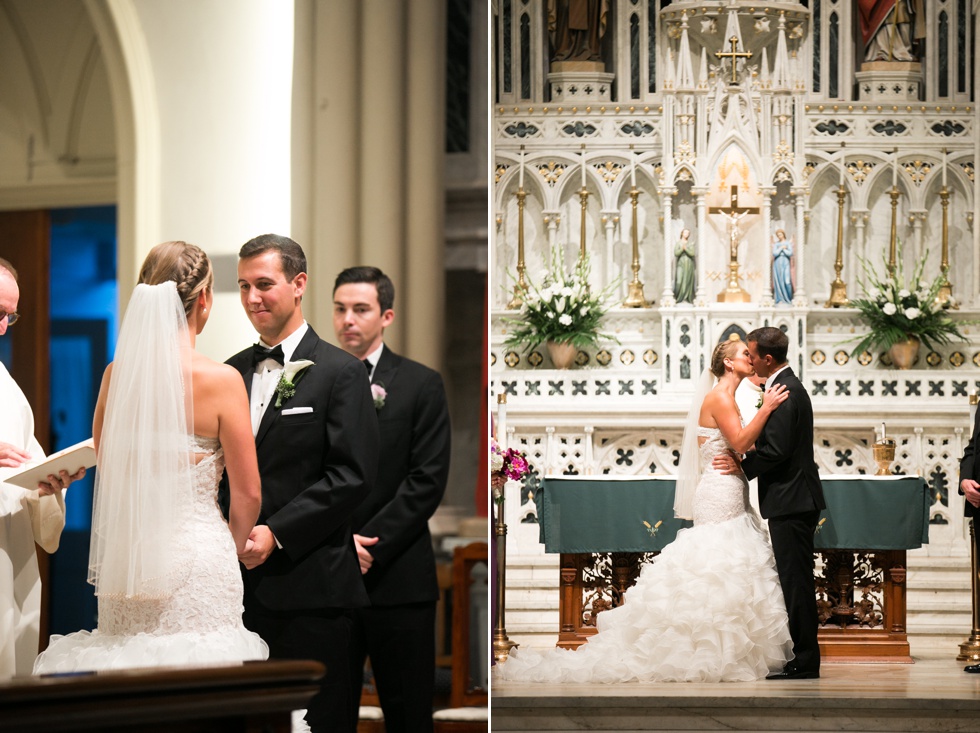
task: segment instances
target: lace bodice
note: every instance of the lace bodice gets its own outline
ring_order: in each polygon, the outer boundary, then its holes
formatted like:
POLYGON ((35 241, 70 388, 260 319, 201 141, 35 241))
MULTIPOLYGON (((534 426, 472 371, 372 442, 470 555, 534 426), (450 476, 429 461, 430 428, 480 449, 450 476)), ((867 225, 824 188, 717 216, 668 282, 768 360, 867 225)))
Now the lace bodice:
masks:
POLYGON ((161 550, 175 553, 187 562, 181 571, 187 573, 186 583, 170 598, 158 601, 141 598, 99 597, 99 629, 104 633, 120 634, 145 633, 171 633, 190 629, 204 631, 226 625, 233 619, 240 619, 242 598, 241 582, 233 540, 217 503, 217 489, 226 464, 219 439, 193 435, 187 441, 194 459, 192 493, 177 535, 170 546, 161 550))
POLYGON ((697 488, 694 503, 694 521, 695 525, 724 522, 745 514, 748 508, 748 485, 744 474, 724 475, 712 467, 712 461, 717 455, 731 449, 730 445, 719 429, 698 426, 698 438, 707 438, 699 447, 700 464, 702 476, 697 488))

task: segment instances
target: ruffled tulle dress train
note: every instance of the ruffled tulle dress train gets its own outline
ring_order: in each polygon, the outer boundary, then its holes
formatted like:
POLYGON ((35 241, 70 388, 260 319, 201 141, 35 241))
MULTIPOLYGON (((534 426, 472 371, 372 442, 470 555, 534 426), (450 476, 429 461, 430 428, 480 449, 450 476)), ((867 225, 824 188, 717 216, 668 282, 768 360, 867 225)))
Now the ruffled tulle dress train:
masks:
POLYGON ((102 595, 98 599, 98 628, 94 631, 81 631, 62 636, 52 636, 49 647, 36 659, 34 674, 162 666, 223 664, 268 658, 268 646, 259 636, 247 630, 242 623, 243 601, 242 580, 232 536, 217 504, 218 485, 224 469, 224 456, 218 440, 193 436, 192 451, 203 457, 194 468, 191 504, 173 542, 158 551, 179 553, 182 582, 172 596, 162 599, 102 595))
POLYGON ((699 451, 703 473, 694 498, 694 527, 682 530, 653 562, 644 567, 634 587, 628 589, 623 605, 597 615, 597 634, 575 651, 555 648, 541 652, 531 649, 514 649, 508 659, 494 668, 495 680, 545 683, 696 682, 751 681, 781 670, 793 656, 785 605, 770 547, 761 520, 748 503, 748 485, 743 475, 723 475, 711 469, 711 459, 729 446, 717 429, 699 428, 699 436, 708 438, 699 451))

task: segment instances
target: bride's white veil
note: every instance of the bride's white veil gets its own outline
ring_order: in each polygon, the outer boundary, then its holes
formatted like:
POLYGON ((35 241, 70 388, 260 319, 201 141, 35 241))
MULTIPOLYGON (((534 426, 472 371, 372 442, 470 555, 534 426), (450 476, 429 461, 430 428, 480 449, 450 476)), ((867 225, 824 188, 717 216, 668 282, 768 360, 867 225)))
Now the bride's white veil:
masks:
POLYGON ((192 490, 191 457, 188 438, 193 426, 188 329, 184 309, 173 281, 155 285, 138 284, 128 306, 117 343, 100 440, 94 500, 88 581, 95 586, 96 595, 117 595, 157 598, 170 596, 180 580, 181 569, 174 541, 179 523, 186 520, 186 510, 192 490))
POLYGON ((702 373, 697 386, 685 424, 681 447, 674 498, 674 513, 677 518, 693 519, 693 508, 696 489, 701 476, 698 437, 698 426, 701 407, 705 397, 715 384, 716 379, 709 369, 705 369, 702 373))

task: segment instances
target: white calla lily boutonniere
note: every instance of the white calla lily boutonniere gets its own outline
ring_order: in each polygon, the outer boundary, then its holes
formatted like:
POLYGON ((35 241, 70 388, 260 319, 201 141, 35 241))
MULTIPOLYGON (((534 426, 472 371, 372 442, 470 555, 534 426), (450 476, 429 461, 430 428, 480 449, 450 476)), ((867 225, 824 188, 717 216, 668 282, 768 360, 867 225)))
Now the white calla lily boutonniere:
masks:
POLYGON ((288 361, 284 365, 283 372, 276 386, 275 391, 276 399, 275 404, 275 408, 280 408, 283 400, 287 400, 295 395, 296 385, 305 369, 314 364, 312 360, 306 360, 288 361))

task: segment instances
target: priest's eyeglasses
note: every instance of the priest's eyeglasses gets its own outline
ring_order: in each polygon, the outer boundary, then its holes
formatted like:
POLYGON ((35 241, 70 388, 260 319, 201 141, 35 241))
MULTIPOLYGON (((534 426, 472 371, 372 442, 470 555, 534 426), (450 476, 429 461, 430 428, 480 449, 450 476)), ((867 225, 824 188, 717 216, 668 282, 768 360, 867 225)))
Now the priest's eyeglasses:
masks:
POLYGON ((5 318, 7 319, 7 325, 10 326, 16 323, 19 318, 19 313, 15 312, 10 312, 0 311, 0 322, 5 318))

